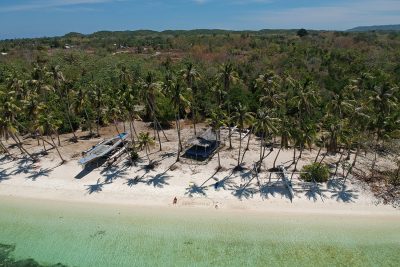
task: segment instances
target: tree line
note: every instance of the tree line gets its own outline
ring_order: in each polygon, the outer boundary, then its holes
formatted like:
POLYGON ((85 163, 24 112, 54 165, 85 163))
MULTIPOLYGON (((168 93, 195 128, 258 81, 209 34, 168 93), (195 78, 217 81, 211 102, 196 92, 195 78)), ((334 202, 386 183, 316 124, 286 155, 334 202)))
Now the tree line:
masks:
MULTIPOLYGON (((181 119, 189 119, 193 125, 193 135, 198 133, 197 123, 207 121, 219 137, 220 126, 236 126, 242 130, 246 128, 251 130, 247 140, 238 147, 237 166, 241 165, 251 139, 256 135, 260 140, 259 160, 256 165, 260 168, 265 157, 267 145, 279 141, 279 149, 293 148, 293 159, 295 168, 305 149, 318 148, 318 155, 314 162, 322 161, 326 154, 320 152, 340 153, 340 160, 347 159, 352 151, 357 155, 363 150, 373 151, 375 159, 370 169, 375 169, 377 153, 390 148, 390 143, 399 138, 399 88, 397 36, 371 34, 323 33, 311 33, 300 38, 294 34, 270 34, 253 36, 249 33, 214 33, 206 36, 191 34, 162 37, 186 55, 177 59, 167 53, 161 57, 103 54, 91 54, 84 50, 60 51, 50 49, 46 52, 15 48, 18 41, 8 41, 14 43, 14 56, 0 59, 0 128, 2 138, 12 138, 23 154, 30 154, 22 145, 19 135, 32 134, 44 148, 60 146, 59 133, 71 133, 73 142, 79 141, 74 131, 81 129, 88 132, 89 136, 98 136, 100 127, 125 121, 124 127, 132 133, 132 143, 141 148, 147 148, 151 138, 136 131, 135 121, 141 119, 150 122, 160 150, 167 137, 162 130, 168 127, 175 127, 179 141, 177 150, 182 152, 181 129, 181 119)), ((107 33, 102 33, 107 42, 113 42, 113 38, 106 39, 107 33)), ((0 145, 7 154, 7 148, 2 141, 0 145)), ((234 148, 229 137, 229 148, 234 148)), ((355 164, 355 160, 349 168, 349 173, 355 164)))

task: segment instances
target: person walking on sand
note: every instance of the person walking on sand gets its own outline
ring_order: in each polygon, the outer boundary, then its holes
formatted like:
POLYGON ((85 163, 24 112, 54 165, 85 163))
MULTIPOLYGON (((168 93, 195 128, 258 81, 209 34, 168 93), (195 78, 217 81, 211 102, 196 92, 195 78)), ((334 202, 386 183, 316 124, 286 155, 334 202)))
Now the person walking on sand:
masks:
POLYGON ((177 203, 177 197, 174 197, 173 201, 173 205, 176 205, 177 203))

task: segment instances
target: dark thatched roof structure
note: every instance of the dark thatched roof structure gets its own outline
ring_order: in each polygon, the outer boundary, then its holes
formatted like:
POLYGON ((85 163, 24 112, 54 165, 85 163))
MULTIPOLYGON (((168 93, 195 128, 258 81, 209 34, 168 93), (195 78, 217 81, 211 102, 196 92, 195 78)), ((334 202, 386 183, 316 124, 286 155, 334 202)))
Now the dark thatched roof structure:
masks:
POLYGON ((192 146, 185 152, 184 156, 190 158, 198 160, 205 160, 209 158, 218 147, 219 146, 219 142, 217 142, 216 134, 210 129, 207 130, 201 134, 189 140, 188 144, 192 146))

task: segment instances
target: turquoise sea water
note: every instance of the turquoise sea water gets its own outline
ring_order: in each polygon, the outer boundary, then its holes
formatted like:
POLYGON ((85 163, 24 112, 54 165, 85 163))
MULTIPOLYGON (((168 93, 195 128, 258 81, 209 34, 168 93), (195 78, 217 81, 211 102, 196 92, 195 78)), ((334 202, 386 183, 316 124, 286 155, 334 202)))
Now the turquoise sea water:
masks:
POLYGON ((32 258, 43 264, 61 263, 70 266, 259 266, 398 266, 400 259, 400 222, 395 219, 347 216, 321 216, 315 215, 252 213, 246 211, 233 213, 217 210, 169 208, 163 209, 157 208, 117 207, 109 205, 89 205, 26 200, 18 200, 2 199, 0 206, 0 244, 16 245, 11 257, 17 260, 32 258))

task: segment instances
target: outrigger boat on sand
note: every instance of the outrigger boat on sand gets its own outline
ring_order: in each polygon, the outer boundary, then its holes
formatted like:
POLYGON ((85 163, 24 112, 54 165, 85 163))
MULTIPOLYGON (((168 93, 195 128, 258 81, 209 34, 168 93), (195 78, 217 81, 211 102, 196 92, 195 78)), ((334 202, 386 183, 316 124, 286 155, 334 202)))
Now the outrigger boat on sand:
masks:
POLYGON ((87 165, 89 163, 99 159, 108 155, 123 144, 127 138, 129 134, 127 133, 122 133, 110 139, 106 140, 105 140, 94 146, 90 149, 86 151, 83 152, 83 158, 78 161, 79 164, 83 166, 87 165))

